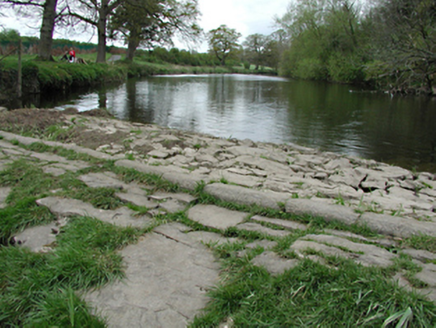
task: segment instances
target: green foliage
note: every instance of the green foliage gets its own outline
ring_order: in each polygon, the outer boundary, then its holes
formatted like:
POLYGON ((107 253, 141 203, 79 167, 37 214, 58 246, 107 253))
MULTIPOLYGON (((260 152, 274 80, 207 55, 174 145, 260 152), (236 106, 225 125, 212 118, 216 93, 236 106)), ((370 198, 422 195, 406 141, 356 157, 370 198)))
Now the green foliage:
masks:
POLYGON ((218 59, 222 66, 225 66, 227 58, 235 55, 239 48, 238 40, 242 35, 234 29, 230 28, 225 25, 221 25, 221 26, 208 32, 208 39, 210 50, 218 59))

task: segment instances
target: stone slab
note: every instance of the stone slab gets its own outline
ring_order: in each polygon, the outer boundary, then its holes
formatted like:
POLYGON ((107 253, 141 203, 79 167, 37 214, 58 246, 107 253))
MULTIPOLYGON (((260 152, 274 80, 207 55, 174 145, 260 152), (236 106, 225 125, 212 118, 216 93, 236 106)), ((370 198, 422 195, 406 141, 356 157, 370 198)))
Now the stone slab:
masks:
POLYGON ((265 217, 259 216, 255 216, 251 217, 251 220, 257 222, 263 222, 273 224, 280 227, 287 229, 294 230, 305 230, 307 229, 307 225, 300 223, 292 221, 265 217))
POLYGON ((290 199, 286 204, 286 212, 298 215, 310 215, 316 217, 323 217, 328 221, 337 220, 349 225, 355 223, 358 219, 358 214, 354 212, 351 208, 339 205, 332 205, 321 202, 316 200, 304 199, 290 199))
POLYGON ((430 286, 431 287, 436 287, 436 265, 432 263, 428 263, 423 265, 423 270, 419 272, 415 275, 416 278, 424 282, 430 286))
POLYGON ((280 208, 279 203, 284 203, 292 196, 287 194, 277 193, 270 191, 262 191, 231 185, 219 183, 214 183, 206 186, 204 189, 205 192, 221 200, 246 205, 258 205, 263 207, 275 209, 279 210, 280 208))
POLYGON ((431 222, 419 221, 412 219, 408 219, 400 217, 378 214, 369 212, 362 214, 358 221, 359 223, 367 225, 372 230, 381 234, 399 237, 409 237, 415 235, 423 234, 431 236, 436 236, 436 223, 431 222))
POLYGON ((85 183, 88 186, 92 188, 104 188, 123 189, 126 184, 118 179, 114 173, 110 172, 106 172, 102 173, 91 173, 84 175, 79 176, 78 179, 85 183))
POLYGON ((144 216, 136 217, 135 212, 127 208, 123 207, 116 210, 102 210, 94 208, 91 204, 74 199, 68 199, 56 197, 47 197, 36 201, 38 205, 47 207, 51 212, 59 217, 84 216, 93 217, 102 221, 119 226, 127 227, 128 226, 142 228, 152 224, 153 220, 144 216))
POLYGON ((6 201, 7 198, 12 189, 13 188, 7 187, 1 187, 0 190, 0 208, 3 208, 7 206, 6 201))
POLYGON ((290 235, 291 233, 290 231, 282 230, 277 230, 262 226, 262 225, 250 222, 246 223, 243 223, 236 226, 239 229, 243 230, 256 232, 267 235, 275 237, 285 237, 290 235))
POLYGON ((236 226, 237 224, 242 223, 245 218, 248 214, 243 212, 233 211, 223 208, 212 205, 196 205, 188 210, 187 214, 190 219, 208 227, 225 230, 230 227, 236 226))
POLYGON ((25 247, 29 249, 34 252, 45 252, 51 249, 50 245, 56 240, 56 236, 53 232, 58 230, 56 223, 51 223, 51 224, 40 226, 31 227, 26 229, 22 232, 13 237, 15 244, 21 247, 25 247))
POLYGON ((138 327, 164 327, 185 328, 208 302, 206 291, 212 286, 218 282, 219 266, 211 252, 206 247, 199 244, 192 245, 179 242, 163 235, 152 232, 146 235, 135 245, 130 245, 121 251, 126 267, 126 280, 119 281, 86 295, 85 300, 94 307, 97 312, 108 318, 108 327, 113 328, 138 327))
POLYGON ((282 258, 275 253, 270 251, 266 251, 256 257, 252 261, 252 263, 257 266, 261 266, 265 268, 269 273, 273 275, 277 275, 281 274, 290 269, 298 265, 298 260, 294 259, 288 259, 282 258))
POLYGON ((383 248, 368 244, 358 243, 340 237, 328 235, 317 235, 311 234, 304 237, 301 239, 309 240, 325 244, 325 245, 338 247, 342 250, 347 249, 351 254, 346 255, 349 258, 354 258, 354 261, 365 266, 372 266, 387 267, 393 264, 392 260, 397 257, 395 254, 391 253, 383 248))
POLYGON ((119 192, 114 194, 116 195, 115 196, 119 198, 121 200, 125 202, 129 202, 135 205, 145 207, 149 209, 153 209, 159 207, 159 203, 148 199, 150 198, 144 194, 146 193, 144 191, 143 195, 129 192, 125 193, 119 192))

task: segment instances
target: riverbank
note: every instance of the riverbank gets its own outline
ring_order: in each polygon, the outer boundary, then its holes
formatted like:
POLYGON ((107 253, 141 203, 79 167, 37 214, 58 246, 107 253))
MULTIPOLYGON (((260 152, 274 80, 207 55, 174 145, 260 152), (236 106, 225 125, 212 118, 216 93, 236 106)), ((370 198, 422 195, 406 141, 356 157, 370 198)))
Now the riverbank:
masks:
MULTIPOLYGON (((91 62, 85 62, 85 64, 61 62, 43 62, 32 59, 28 59, 23 63, 22 72, 22 79, 23 83, 22 88, 24 94, 34 94, 52 92, 58 92, 74 88, 81 88, 94 86, 108 83, 125 81, 127 78, 171 74, 224 74, 228 73, 259 74, 264 74, 268 71, 254 71, 249 69, 225 67, 207 67, 185 66, 169 64, 161 64, 138 61, 130 63, 122 61, 115 61, 103 64, 99 64, 91 62)), ((10 58, 0 69, 0 103, 6 104, 16 93, 17 75, 17 62, 10 58)))
POLYGON ((9 263, 0 267, 1 286, 9 286, 10 294, 0 299, 0 307, 9 309, 4 322, 17 324, 26 318, 14 311, 17 301, 26 306, 28 318, 59 325, 60 319, 69 320, 68 306, 81 309, 77 319, 90 318, 89 313, 99 313, 106 317, 109 326, 156 325, 183 327, 190 323, 194 327, 217 326, 221 323, 254 326, 260 321, 286 327, 298 321, 307 326, 359 326, 365 322, 374 326, 409 320, 409 326, 434 326, 436 306, 425 298, 435 301, 436 221, 433 213, 435 176, 427 173, 413 172, 383 164, 291 145, 280 145, 220 138, 94 116, 105 111, 95 111, 84 114, 28 109, 0 114, 0 121, 3 170, 0 177, 6 208, 1 211, 3 244, 0 250, 0 260, 9 263), (34 293, 20 299, 22 275, 34 277, 46 276, 51 285, 40 279, 34 293), (51 299, 44 295, 51 288, 57 292, 52 295, 61 305, 49 315, 51 299), (33 248, 33 252, 8 244, 13 235, 14 241, 33 248), (81 297, 74 296, 73 290, 81 290, 81 297), (89 312, 88 306, 97 308, 97 312, 89 312), (35 230, 19 231, 33 225, 35 230))

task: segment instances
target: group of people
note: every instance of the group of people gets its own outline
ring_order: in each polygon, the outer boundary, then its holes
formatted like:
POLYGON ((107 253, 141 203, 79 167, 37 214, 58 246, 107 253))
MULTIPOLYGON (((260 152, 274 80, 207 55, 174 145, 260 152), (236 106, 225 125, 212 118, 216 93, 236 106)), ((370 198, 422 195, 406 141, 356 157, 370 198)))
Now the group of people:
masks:
POLYGON ((76 60, 76 54, 75 50, 71 47, 68 51, 65 52, 61 59, 62 60, 66 60, 72 63, 74 63, 76 60))

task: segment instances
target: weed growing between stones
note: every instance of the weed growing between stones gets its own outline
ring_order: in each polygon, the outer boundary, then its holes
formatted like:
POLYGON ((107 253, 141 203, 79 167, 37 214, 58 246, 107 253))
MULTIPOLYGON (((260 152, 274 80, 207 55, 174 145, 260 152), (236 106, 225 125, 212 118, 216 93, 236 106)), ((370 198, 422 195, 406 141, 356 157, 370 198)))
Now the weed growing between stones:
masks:
POLYGON ((203 315, 196 318, 190 327, 206 327, 217 326, 228 318, 232 319, 235 327, 256 327, 260 326, 283 327, 299 326, 304 327, 380 327, 388 323, 398 323, 403 316, 395 316, 410 308, 413 314, 408 327, 432 327, 435 323, 436 306, 412 293, 407 293, 397 285, 387 280, 385 274, 378 269, 362 267, 348 260, 336 259, 336 267, 330 267, 308 260, 303 260, 295 267, 278 276, 272 276, 264 269, 254 266, 246 259, 236 258, 227 254, 223 262, 225 266, 225 276, 220 284, 209 293, 213 300, 209 305, 203 315))
POLYGON ((10 247, 0 248, 0 284, 2 291, 0 295, 0 307, 1 311, 0 326, 22 326, 41 327, 54 326, 91 327, 104 327, 103 321, 89 314, 89 309, 79 297, 74 295, 73 290, 82 290, 101 286, 107 283, 123 277, 123 270, 122 257, 114 252, 130 243, 134 243, 143 231, 131 228, 121 228, 90 218, 78 217, 71 220, 57 239, 57 246, 52 253, 45 254, 33 253, 25 249, 10 247))
POLYGON ((426 250, 432 252, 436 252, 436 237, 429 236, 421 234, 419 235, 414 235, 409 238, 403 240, 402 242, 407 246, 417 249, 421 249, 426 250))

